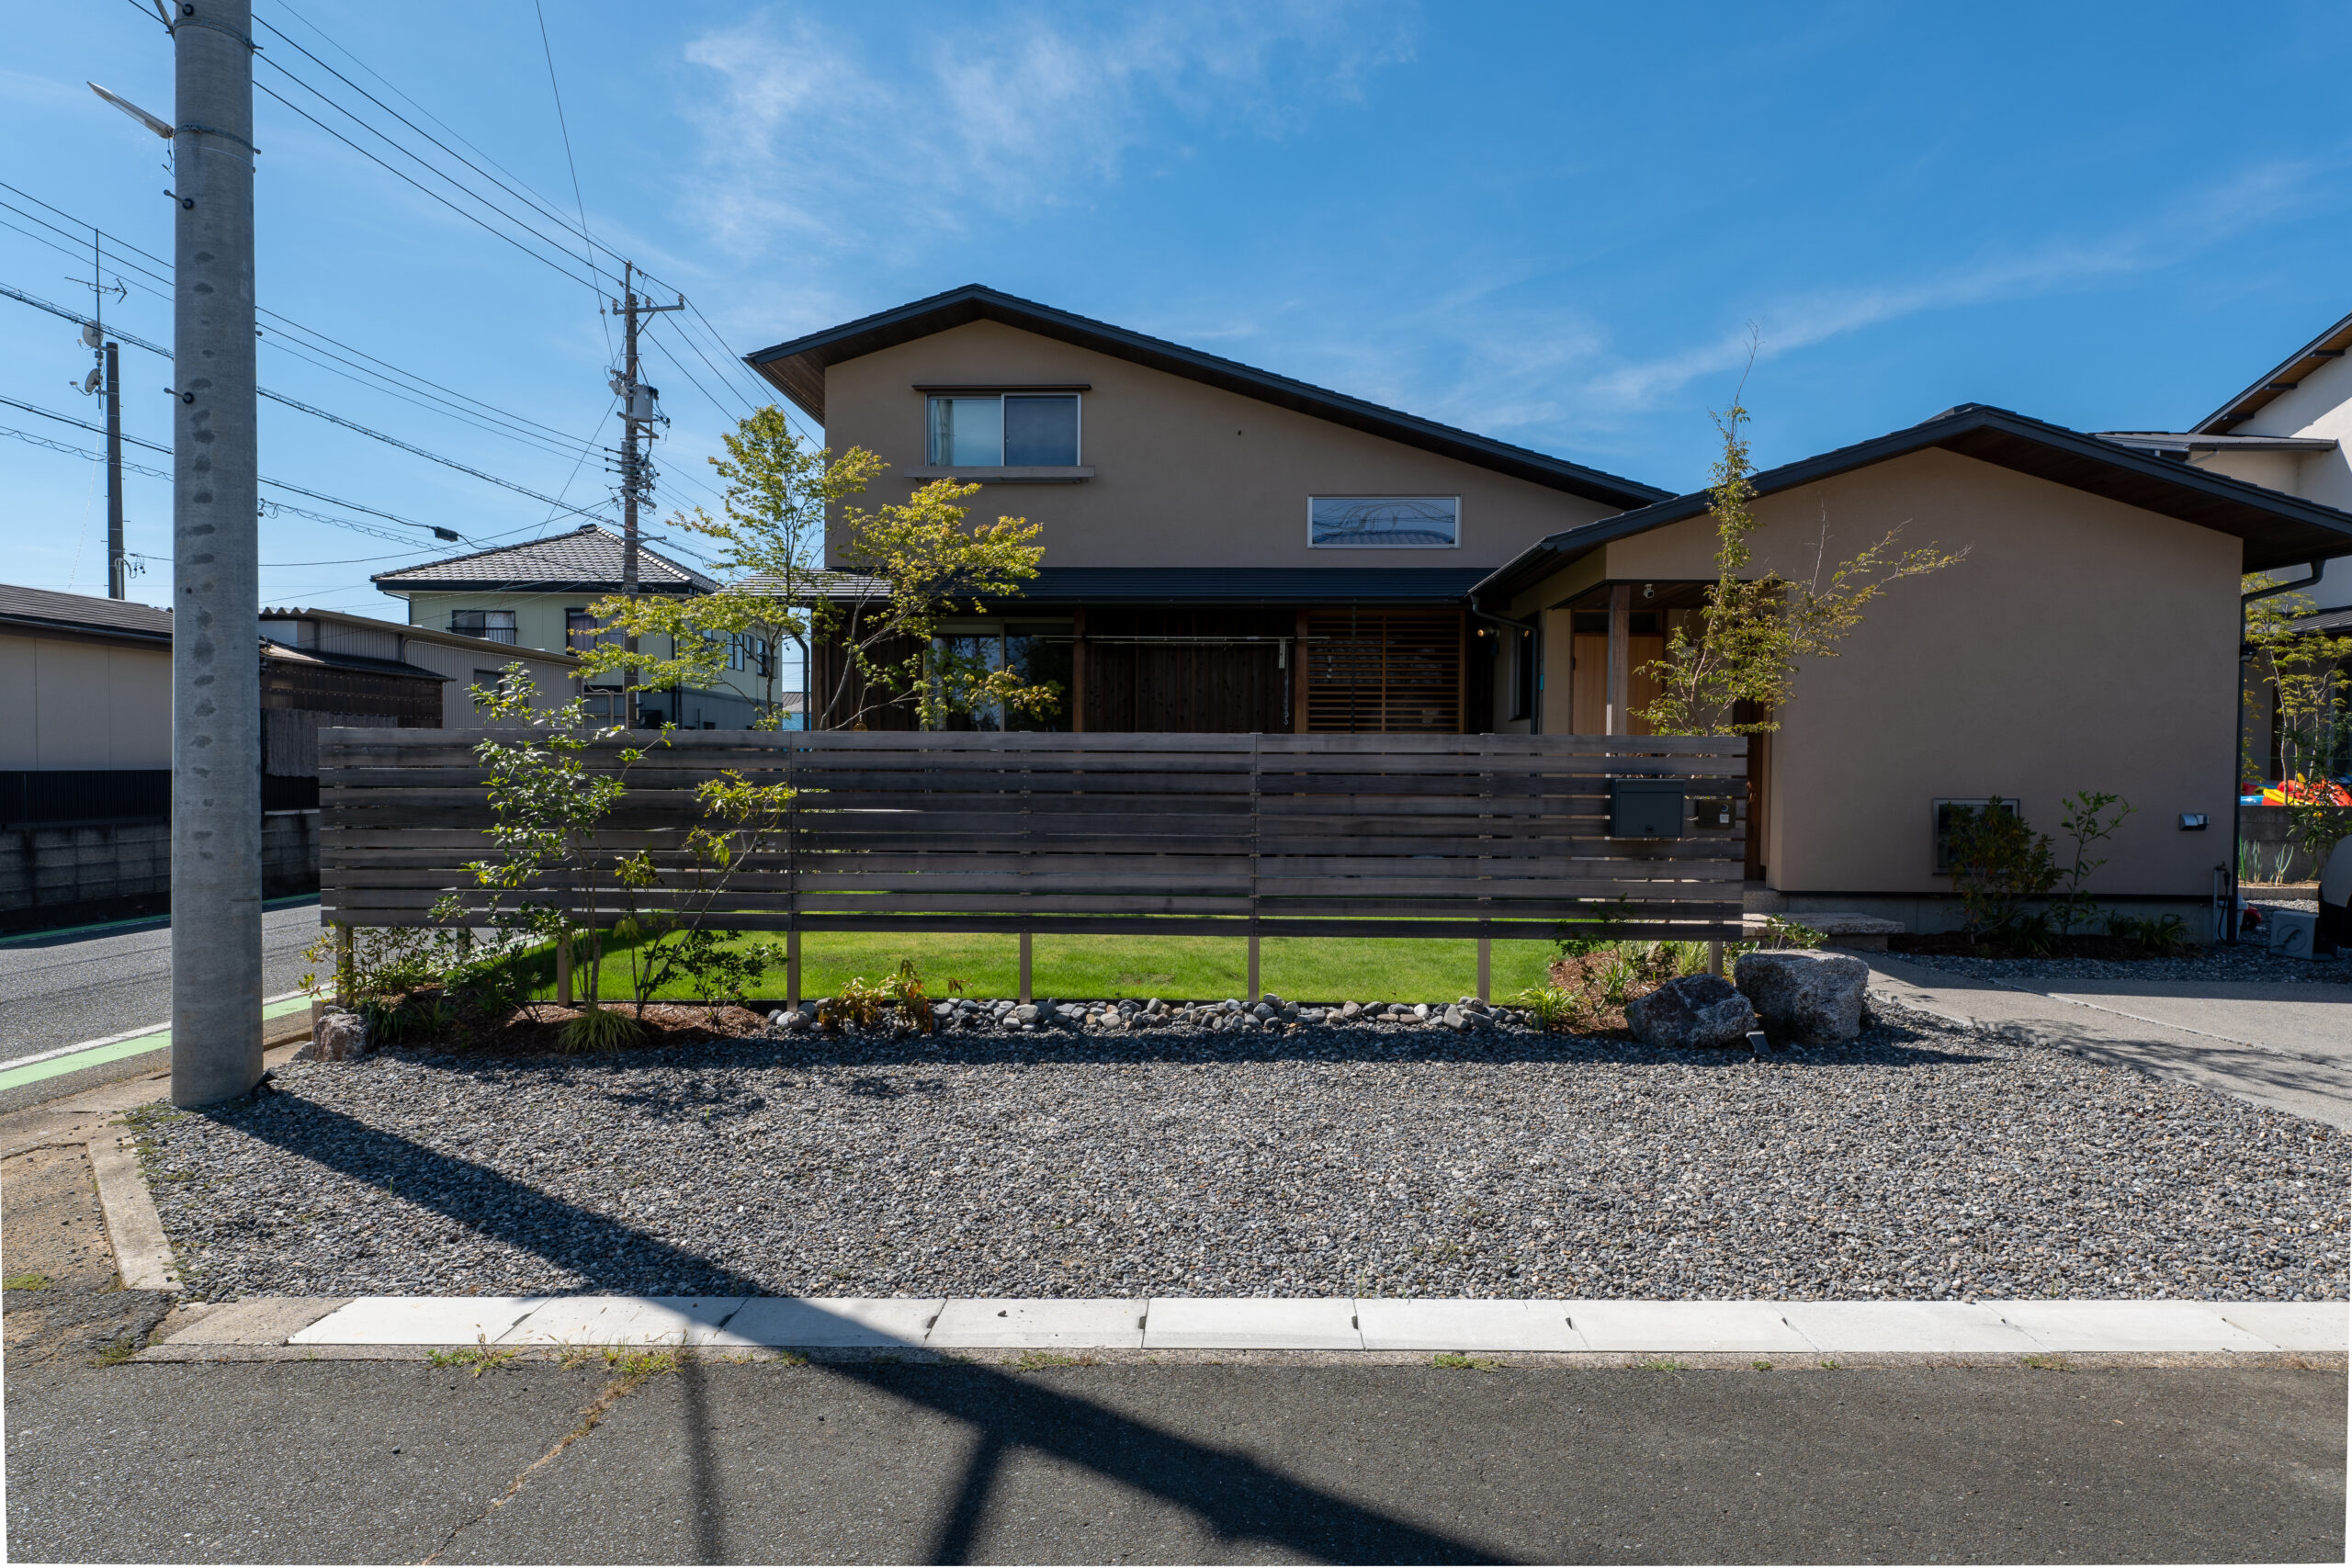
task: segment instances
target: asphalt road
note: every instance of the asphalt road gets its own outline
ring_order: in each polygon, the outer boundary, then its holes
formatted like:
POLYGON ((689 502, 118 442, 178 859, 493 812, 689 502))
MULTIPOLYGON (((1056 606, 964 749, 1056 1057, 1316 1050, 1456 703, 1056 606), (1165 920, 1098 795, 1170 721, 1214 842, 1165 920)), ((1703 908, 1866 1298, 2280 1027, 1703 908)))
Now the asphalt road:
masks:
POLYGON ((2330 1561, 2345 1557, 2346 1376, 2286 1369, 1670 1371, 1236 1365, 1061 1367, 1025 1373, 965 1365, 698 1364, 649 1378, 559 1452, 609 1377, 604 1368, 510 1363, 478 1376, 415 1362, 125 1363, 11 1359, 6 1384, 7 1550, 15 1560, 668 1562, 996 1561, 2330 1561))
MULTIPOLYGON (((0 942, 0 1068, 15 1058, 168 1021, 170 1014, 170 931, 167 918, 87 932, 28 936, 0 942)), ((292 991, 308 967, 300 955, 318 932, 318 901, 313 897, 264 909, 264 996, 292 991)))

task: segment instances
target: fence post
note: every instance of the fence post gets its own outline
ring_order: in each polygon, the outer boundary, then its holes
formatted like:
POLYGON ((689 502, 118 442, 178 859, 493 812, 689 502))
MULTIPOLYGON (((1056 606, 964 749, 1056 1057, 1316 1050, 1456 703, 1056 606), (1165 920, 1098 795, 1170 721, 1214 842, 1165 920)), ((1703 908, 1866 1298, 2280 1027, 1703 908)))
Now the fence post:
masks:
POLYGON ((1724 944, 1721 939, 1711 939, 1708 943, 1708 974, 1720 978, 1724 973, 1724 944))
POLYGON ((560 1006, 571 1006, 573 998, 572 967, 573 951, 571 934, 568 931, 560 932, 555 942, 556 973, 556 1000, 560 1006))
POLYGON ((801 957, 800 932, 796 925, 787 931, 786 942, 786 1010, 797 1012, 801 998, 801 957))
POLYGON ((355 980, 353 928, 349 922, 337 921, 334 925, 334 997, 337 1007, 347 1009, 352 1005, 355 980))
POLYGON ((1261 798, 1261 749, 1259 733, 1251 732, 1250 819, 1250 895, 1247 955, 1246 1005, 1253 1007, 1261 1000, 1261 946, 1259 926, 1259 887, 1260 867, 1259 850, 1262 812, 1261 798))
POLYGON ((1032 1002, 1032 934, 1024 930, 1018 936, 1018 999, 1023 1006, 1032 1002))
POLYGON ((1491 936, 1483 931, 1476 941, 1476 996, 1481 1002, 1489 1002, 1491 987, 1491 936))

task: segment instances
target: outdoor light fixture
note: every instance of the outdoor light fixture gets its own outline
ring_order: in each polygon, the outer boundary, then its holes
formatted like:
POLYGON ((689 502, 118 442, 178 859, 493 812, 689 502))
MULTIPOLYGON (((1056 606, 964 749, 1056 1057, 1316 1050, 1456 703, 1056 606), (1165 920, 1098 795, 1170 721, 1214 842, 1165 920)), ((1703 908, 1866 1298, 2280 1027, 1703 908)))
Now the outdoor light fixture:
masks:
POLYGON ((87 85, 102 99, 117 107, 164 140, 172 140, 175 132, 171 125, 93 82, 87 82, 87 85))
POLYGON ((2209 820, 2208 813, 2180 813, 2179 818, 2179 829, 2184 831, 2203 831, 2208 828, 2209 820))

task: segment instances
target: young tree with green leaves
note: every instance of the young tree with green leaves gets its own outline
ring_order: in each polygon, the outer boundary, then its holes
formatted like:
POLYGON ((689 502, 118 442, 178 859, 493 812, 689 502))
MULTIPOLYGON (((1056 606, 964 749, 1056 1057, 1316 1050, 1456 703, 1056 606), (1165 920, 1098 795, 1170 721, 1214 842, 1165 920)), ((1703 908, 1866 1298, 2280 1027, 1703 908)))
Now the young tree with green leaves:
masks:
POLYGON ((1826 523, 1814 551, 1814 571, 1801 581, 1769 570, 1750 576, 1758 528, 1750 448, 1743 428, 1751 416, 1736 400, 1727 412, 1713 415, 1724 445, 1712 472, 1711 512, 1717 527, 1716 577, 1697 614, 1698 636, 1677 625, 1668 641, 1665 657, 1644 666, 1644 673, 1657 682, 1658 696, 1637 715, 1658 735, 1757 734, 1779 728, 1778 712, 1790 699, 1801 659, 1835 657, 1838 643, 1853 631, 1876 596, 1896 581, 1939 570, 1965 558, 1966 550, 1895 549, 1899 527, 1847 561, 1826 565, 1826 523), (1752 705, 1752 719, 1736 717, 1742 703, 1752 705))
POLYGON ((721 683, 730 637, 752 637, 764 644, 761 726, 780 723, 782 646, 798 646, 809 728, 854 728, 885 707, 911 702, 926 728, 981 706, 1047 713, 1060 701, 1059 687, 949 654, 936 640, 941 623, 952 615, 978 613, 979 598, 1015 595, 1036 573, 1039 528, 1015 517, 972 525, 962 503, 980 487, 937 480, 916 491, 908 502, 865 510, 851 503, 888 466, 861 447, 838 455, 803 444, 773 404, 749 416, 723 438, 728 456, 709 459, 723 482, 720 519, 699 509, 673 516, 673 525, 715 542, 714 570, 728 584, 713 595, 605 600, 594 611, 624 634, 668 638, 671 655, 658 660, 601 645, 582 660, 592 675, 639 668, 640 690, 721 683), (827 649, 825 681, 820 688, 811 649, 827 649), (829 532, 838 570, 825 567, 829 532))
MULTIPOLYGON (((2315 607, 2308 597, 2291 592, 2254 601, 2245 606, 2245 638, 2255 682, 2271 700, 2274 741, 2290 838, 2316 875, 2337 843, 2352 832, 2352 807, 2335 804, 2352 773, 2352 636, 2316 631, 2306 619, 2315 607)), ((2256 754, 2248 744, 2243 765, 2247 778, 2267 780, 2272 758, 2256 754)), ((2273 579, 2257 575, 2244 580, 2245 592, 2274 586, 2273 579)))

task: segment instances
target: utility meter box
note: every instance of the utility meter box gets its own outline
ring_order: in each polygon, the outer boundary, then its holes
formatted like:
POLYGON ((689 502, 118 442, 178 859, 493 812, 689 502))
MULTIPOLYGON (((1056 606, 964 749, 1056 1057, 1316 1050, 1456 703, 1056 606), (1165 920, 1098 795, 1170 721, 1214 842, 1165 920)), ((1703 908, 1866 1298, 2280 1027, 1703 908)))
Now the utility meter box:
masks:
POLYGON ((1685 837, 1685 787, 1681 783, 1645 779, 1621 779, 1610 781, 1610 837, 1616 839, 1663 840, 1685 837))

